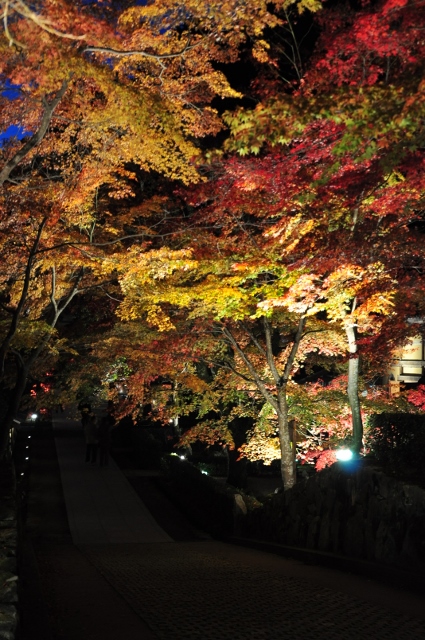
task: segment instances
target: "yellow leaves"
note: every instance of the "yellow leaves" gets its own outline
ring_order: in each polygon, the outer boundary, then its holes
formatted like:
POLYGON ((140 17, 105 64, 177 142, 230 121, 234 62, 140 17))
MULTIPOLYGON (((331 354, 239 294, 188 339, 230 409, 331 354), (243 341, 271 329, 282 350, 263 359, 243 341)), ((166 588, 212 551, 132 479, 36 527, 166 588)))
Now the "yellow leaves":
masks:
POLYGON ((396 289, 388 289, 390 290, 375 293, 365 299, 363 303, 358 306, 355 312, 356 322, 359 327, 364 330, 367 330, 373 333, 378 333, 381 326, 383 317, 388 316, 394 313, 394 301, 396 294, 396 289))
POLYGON ((384 178, 388 186, 394 186, 400 183, 401 182, 405 182, 405 178, 401 172, 397 170, 393 170, 391 174, 388 176, 384 176, 384 178))
POLYGON ((243 97, 243 94, 233 89, 232 89, 223 73, 218 71, 212 70, 201 77, 213 91, 219 96, 223 98, 227 97, 230 98, 239 98, 243 97))
POLYGON ((322 0, 283 0, 283 5, 287 8, 293 5, 296 5, 297 9, 300 14, 307 10, 314 13, 322 9, 322 0))
MULTIPOLYGON (((168 202, 168 198, 164 196, 154 195, 151 199, 145 200, 141 203, 137 205, 130 208, 127 215, 129 220, 133 220, 137 218, 147 218, 159 213, 163 212, 164 208, 168 202)), ((154 231, 151 231, 152 236, 153 235, 154 231)))
MULTIPOLYGON (((33 321, 26 319, 22 319, 12 342, 13 348, 21 350, 22 349, 32 349, 38 346, 40 343, 46 336, 55 335, 56 331, 51 328, 45 321, 33 321)), ((9 327, 9 323, 7 321, 3 321, 0 325, 0 336, 4 337, 9 327)))
POLYGON ((357 310, 358 315, 364 314, 366 317, 373 313, 373 314, 388 315, 392 313, 394 308, 394 299, 396 294, 396 290, 390 290, 383 293, 376 293, 369 297, 357 310))
POLYGON ((379 317, 387 316, 393 313, 394 303, 396 292, 392 278, 387 274, 382 263, 373 263, 364 268, 354 264, 343 264, 332 272, 324 279, 313 273, 298 273, 293 283, 287 282, 287 288, 284 294, 278 297, 269 296, 258 303, 258 308, 266 312, 281 308, 285 308, 291 313, 313 316, 325 310, 329 322, 351 323, 355 322, 361 330, 368 330, 377 331, 380 324, 379 317))
MULTIPOLYGON (((110 70, 103 66, 95 67, 86 60, 71 59, 67 62, 75 77, 60 108, 61 116, 71 123, 55 136, 55 152, 62 151, 70 165, 70 170, 75 168, 74 160, 79 160, 77 150, 84 151, 85 175, 81 174, 80 182, 84 181, 84 187, 81 191, 81 199, 93 195, 93 191, 102 184, 117 185, 116 176, 131 177, 131 173, 121 168, 127 163, 135 163, 149 171, 154 170, 171 178, 181 180, 186 184, 199 181, 199 177, 192 161, 200 153, 199 148, 187 136, 189 124, 186 120, 182 102, 176 105, 175 100, 167 95, 160 96, 154 86, 139 91, 137 79, 129 86, 128 75, 134 73, 131 68, 124 67, 122 82, 113 81, 110 70)), ((112 194, 116 197, 124 197, 130 194, 122 181, 112 194)), ((64 72, 52 65, 51 73, 57 77, 64 72)), ((219 87, 221 75, 217 72, 213 82, 219 87)), ((176 87, 176 93, 182 94, 181 80, 176 87)), ((41 147, 47 150, 47 138, 41 147)), ((223 80, 221 90, 225 93, 223 80)), ((234 95, 231 89, 229 95, 234 95)))
POLYGON ((184 250, 171 250, 166 247, 156 250, 141 252, 136 246, 128 252, 127 256, 122 259, 125 266, 125 273, 122 278, 123 286, 139 286, 145 283, 157 280, 162 280, 171 275, 176 271, 182 272, 184 274, 195 269, 198 263, 192 259, 192 252, 190 249, 184 250))
POLYGON ((207 392, 210 388, 209 384, 203 380, 197 375, 194 373, 187 372, 183 372, 177 376, 178 385, 182 385, 185 389, 189 389, 194 393, 202 393, 207 392))
POLYGON ((354 264, 341 264, 339 268, 333 271, 326 279, 324 283, 324 288, 327 292, 336 293, 341 293, 350 297, 353 297, 359 289, 366 274, 366 270, 361 266, 354 264))
POLYGON ((151 4, 143 6, 132 7, 123 12, 120 16, 118 23, 119 26, 125 30, 135 27, 139 27, 141 19, 146 18, 154 18, 161 15, 165 10, 159 5, 161 4, 156 2, 151 4))
POLYGON ((218 421, 201 421, 186 432, 181 438, 179 442, 180 446, 186 446, 198 441, 202 442, 208 446, 211 446, 215 444, 221 444, 226 446, 230 449, 234 449, 234 441, 231 432, 225 423, 218 421))
POLYGON ((252 50, 252 54, 255 59, 262 63, 269 63, 270 59, 267 52, 270 48, 270 44, 263 40, 259 38, 254 44, 252 50))
POLYGON ((126 255, 116 254, 103 262, 103 271, 107 273, 116 270, 121 273, 119 280, 124 299, 118 310, 118 315, 125 320, 133 320, 145 315, 149 324, 156 327, 161 331, 173 330, 174 326, 169 316, 160 305, 164 304, 180 306, 191 304, 191 290, 178 287, 191 277, 191 273, 195 270, 197 263, 191 259, 191 250, 170 250, 165 247, 159 250, 142 252, 134 246, 126 255))
POLYGON ((265 237, 279 238, 280 245, 284 243, 291 239, 295 247, 300 238, 311 231, 315 227, 315 222, 313 219, 307 220, 303 219, 302 214, 298 214, 290 217, 289 219, 285 218, 280 221, 278 225, 272 227, 264 233, 265 237))
POLYGON ((281 458, 280 445, 278 437, 267 437, 262 433, 258 433, 249 440, 249 442, 241 446, 239 450, 242 458, 244 457, 253 462, 256 461, 261 461, 264 465, 269 466, 272 462, 281 458))
POLYGON ((175 327, 168 316, 164 312, 159 305, 152 304, 146 308, 147 314, 146 318, 148 323, 152 326, 156 327, 160 332, 173 330, 175 327))
POLYGON ((340 321, 344 324, 355 322, 361 330, 377 330, 380 323, 379 316, 386 316, 393 313, 394 299, 396 293, 393 280, 386 272, 383 264, 377 262, 370 264, 364 268, 358 265, 350 264, 343 265, 328 276, 323 283, 322 294, 325 301, 315 305, 315 311, 325 309, 330 321, 340 321))
POLYGON ((269 403, 266 402, 263 406, 253 428, 248 435, 247 442, 241 446, 239 450, 242 457, 245 457, 251 461, 262 461, 266 466, 270 465, 273 461, 281 458, 280 443, 277 434, 277 428, 276 413, 269 403))
MULTIPOLYGON (((120 273, 119 280, 124 299, 118 313, 123 319, 134 319, 147 313, 151 304, 160 306, 164 309, 187 309, 187 319, 191 320, 202 317, 239 320, 264 316, 272 305, 258 305, 263 299, 270 300, 282 292, 286 291, 291 284, 297 281, 297 274, 280 269, 274 269, 269 259, 258 263, 231 263, 227 260, 203 261, 195 261, 190 251, 173 251, 165 249, 142 252, 134 248, 123 257, 117 254, 105 259, 102 265, 103 273, 110 273, 116 270, 120 273)), ((150 322, 163 326, 167 326, 163 316, 158 317, 155 305, 154 312, 150 312, 150 322)))
POLYGON ((196 287, 192 287, 192 296, 193 308, 190 314, 192 318, 204 316, 212 316, 218 319, 230 317, 236 319, 241 319, 247 316, 253 309, 252 299, 247 291, 237 286, 237 282, 231 278, 222 278, 210 275, 196 287))
POLYGON ((320 294, 320 288, 318 285, 318 280, 316 274, 296 274, 295 280, 287 289, 284 295, 278 298, 268 298, 258 304, 258 307, 264 310, 268 310, 277 307, 284 307, 292 313, 304 314, 313 307, 320 294))

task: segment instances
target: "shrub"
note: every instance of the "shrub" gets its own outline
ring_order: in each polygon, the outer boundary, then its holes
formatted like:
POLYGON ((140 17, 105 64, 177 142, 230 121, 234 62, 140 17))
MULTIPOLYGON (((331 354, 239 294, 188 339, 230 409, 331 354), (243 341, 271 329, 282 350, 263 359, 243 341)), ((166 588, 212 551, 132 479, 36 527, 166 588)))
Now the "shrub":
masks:
POLYGON ((336 451, 329 449, 324 451, 323 451, 317 456, 315 464, 315 470, 320 471, 327 467, 332 465, 337 462, 336 451))
POLYGON ((130 433, 130 440, 133 450, 132 454, 135 462, 139 468, 146 469, 159 469, 162 456, 164 452, 163 444, 151 433, 146 429, 138 427, 134 427, 130 433))
POLYGON ((374 457, 387 473, 408 479, 425 481, 425 416, 421 414, 397 413, 392 414, 384 413, 370 415, 368 422, 368 435, 367 446, 374 457))
POLYGON ((182 461, 177 455, 165 455, 162 461, 162 470, 168 482, 164 488, 194 523, 212 535, 219 537, 232 535, 235 523, 234 502, 234 495, 240 492, 218 482, 204 473, 186 460, 182 461))

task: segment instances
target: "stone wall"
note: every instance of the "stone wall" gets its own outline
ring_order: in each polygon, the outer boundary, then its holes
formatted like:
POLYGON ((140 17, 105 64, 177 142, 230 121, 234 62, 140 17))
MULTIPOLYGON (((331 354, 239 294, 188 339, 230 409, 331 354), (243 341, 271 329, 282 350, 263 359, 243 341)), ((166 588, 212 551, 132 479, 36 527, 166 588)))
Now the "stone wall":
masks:
POLYGON ((291 490, 274 496, 261 507, 250 512, 239 522, 239 535, 286 545, 333 553, 370 561, 376 561, 418 571, 425 571, 425 491, 418 487, 400 482, 383 474, 379 470, 364 466, 360 461, 350 465, 339 463, 299 483, 291 490))
POLYGON ((18 570, 17 563, 18 533, 16 497, 16 483, 13 463, 3 463, 0 467, 0 586, 0 640, 13 640, 17 637, 18 623, 18 570))

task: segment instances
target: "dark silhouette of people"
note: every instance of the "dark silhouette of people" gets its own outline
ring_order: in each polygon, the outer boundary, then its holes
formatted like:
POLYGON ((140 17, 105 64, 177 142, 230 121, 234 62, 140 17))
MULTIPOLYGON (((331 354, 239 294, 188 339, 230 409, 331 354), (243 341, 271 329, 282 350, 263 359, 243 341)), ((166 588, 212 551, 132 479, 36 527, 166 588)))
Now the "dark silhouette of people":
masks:
POLYGON ((81 421, 84 429, 85 422, 89 419, 88 418, 92 411, 90 402, 89 402, 85 400, 81 400, 78 405, 78 409, 81 413, 81 421))
POLYGON ((83 420, 82 418, 83 428, 86 444, 86 454, 85 461, 93 464, 97 463, 96 462, 98 447, 98 429, 97 418, 95 414, 92 412, 85 416, 83 420))

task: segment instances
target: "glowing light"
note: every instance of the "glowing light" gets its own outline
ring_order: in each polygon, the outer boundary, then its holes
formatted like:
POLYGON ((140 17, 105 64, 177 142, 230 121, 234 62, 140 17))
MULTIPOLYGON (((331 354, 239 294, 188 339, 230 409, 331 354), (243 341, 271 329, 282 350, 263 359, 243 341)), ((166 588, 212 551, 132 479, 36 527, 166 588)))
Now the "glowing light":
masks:
POLYGON ((29 460, 29 457, 26 457, 25 460, 29 460))
POLYGON ((205 475, 208 475, 208 472, 204 470, 202 470, 201 473, 205 475))
POLYGON ((33 414, 32 413, 30 417, 31 419, 32 420, 36 420, 38 418, 38 414, 34 413, 33 414))
POLYGON ((183 460, 187 459, 186 458, 184 455, 180 455, 180 459, 183 460))
POLYGON ((351 460, 353 456, 353 452, 349 449, 340 449, 335 452, 335 454, 338 460, 343 461, 343 462, 351 460))

